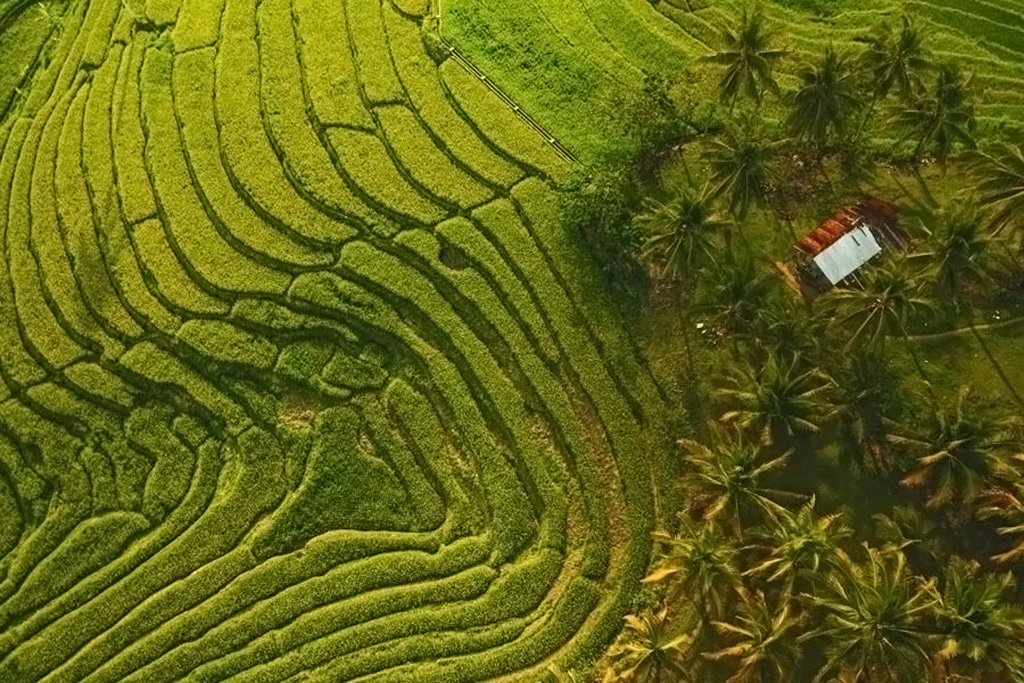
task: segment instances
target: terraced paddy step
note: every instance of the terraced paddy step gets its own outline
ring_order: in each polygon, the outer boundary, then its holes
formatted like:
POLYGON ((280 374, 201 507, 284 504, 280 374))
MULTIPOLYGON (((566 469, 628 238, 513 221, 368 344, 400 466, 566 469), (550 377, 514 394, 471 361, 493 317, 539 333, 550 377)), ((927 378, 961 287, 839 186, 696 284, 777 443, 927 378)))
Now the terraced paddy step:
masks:
POLYGON ((8 682, 293 680, 462 681, 545 679, 549 665, 586 666, 618 630, 646 567, 657 514, 654 490, 665 437, 659 393, 609 305, 588 284, 594 276, 558 223, 555 193, 569 163, 495 93, 453 59, 431 59, 421 37, 426 4, 404 0, 202 0, 130 2, 91 0, 69 5, 49 55, 13 114, 0 119, 0 394, 0 681, 8 682))

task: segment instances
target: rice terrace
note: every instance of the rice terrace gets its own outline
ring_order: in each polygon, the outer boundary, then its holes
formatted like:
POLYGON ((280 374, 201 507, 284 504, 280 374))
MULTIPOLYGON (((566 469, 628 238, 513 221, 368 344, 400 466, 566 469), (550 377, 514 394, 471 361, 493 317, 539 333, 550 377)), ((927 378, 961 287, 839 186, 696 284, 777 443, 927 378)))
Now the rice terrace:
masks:
POLYGON ((207 682, 567 683, 1024 682, 1024 0, 0 0, 0 683, 207 682))

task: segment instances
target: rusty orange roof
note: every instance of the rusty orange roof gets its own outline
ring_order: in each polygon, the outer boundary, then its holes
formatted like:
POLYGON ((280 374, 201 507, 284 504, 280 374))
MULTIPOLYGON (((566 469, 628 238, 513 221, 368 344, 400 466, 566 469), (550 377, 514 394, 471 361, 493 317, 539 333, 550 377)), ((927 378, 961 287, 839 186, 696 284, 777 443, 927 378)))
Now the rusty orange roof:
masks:
POLYGON ((877 228, 885 224, 895 216, 898 211, 896 206, 876 197, 868 196, 855 205, 841 209, 823 222, 816 229, 806 236, 796 245, 799 250, 811 256, 816 256, 851 230, 861 221, 877 228))

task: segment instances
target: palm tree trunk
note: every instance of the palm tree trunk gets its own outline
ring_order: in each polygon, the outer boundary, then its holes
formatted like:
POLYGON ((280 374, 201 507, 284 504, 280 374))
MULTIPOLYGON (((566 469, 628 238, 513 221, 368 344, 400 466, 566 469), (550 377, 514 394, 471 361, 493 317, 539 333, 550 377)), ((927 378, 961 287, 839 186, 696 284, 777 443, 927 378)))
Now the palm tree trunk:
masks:
POLYGON ((998 361, 992 354, 979 331, 976 328, 973 322, 969 322, 968 326, 980 345, 984 354, 987 356, 998 375, 1012 397, 1020 406, 1024 407, 1024 402, 1015 385, 1005 373, 998 361))
POLYGON ((678 288, 678 301, 677 303, 684 344, 684 349, 687 360, 687 364, 690 375, 691 381, 695 380, 697 375, 693 356, 691 323, 686 314, 686 307, 684 299, 685 292, 685 288, 681 282, 676 285, 678 288))
POLYGON ((936 200, 922 175, 921 176, 920 168, 915 164, 913 168, 913 174, 921 187, 925 195, 925 198, 930 205, 937 207, 938 203, 936 200))
POLYGON ((794 244, 796 244, 799 240, 796 233, 795 228, 791 220, 788 219, 784 221, 780 215, 771 207, 766 204, 765 208, 772 213, 781 227, 784 222, 792 238, 794 244))
POLYGON ((853 139, 853 142, 857 142, 860 138, 865 128, 873 113, 879 99, 877 93, 873 97, 865 115, 853 139))
POLYGON ((815 155, 816 165, 828 188, 832 196, 836 203, 840 202, 840 198, 830 177, 826 171, 823 162, 823 156, 819 153, 815 155))
POLYGON ((688 162, 686 160, 686 151, 685 144, 681 144, 679 156, 689 187, 694 187, 693 178, 690 171, 688 162))
POLYGON ((934 399, 936 397, 934 389, 924 369, 919 356, 914 345, 914 341, 910 337, 904 325, 901 325, 902 336, 915 367, 924 382, 927 391, 930 397, 934 399))

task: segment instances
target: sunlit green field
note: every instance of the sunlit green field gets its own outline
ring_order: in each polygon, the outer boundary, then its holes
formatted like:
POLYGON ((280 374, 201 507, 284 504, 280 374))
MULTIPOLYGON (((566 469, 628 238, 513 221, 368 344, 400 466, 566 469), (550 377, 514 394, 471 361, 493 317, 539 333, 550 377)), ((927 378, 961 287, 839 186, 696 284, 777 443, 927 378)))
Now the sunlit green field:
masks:
POLYGON ((552 189, 570 166, 461 65, 432 59, 420 35, 425 3, 372 0, 73 0, 68 4, 0 3, 0 519, 0 681, 411 681, 536 680, 552 665, 581 666, 597 658, 618 628, 646 568, 659 504, 655 491, 663 399, 609 306, 596 294, 590 267, 560 226, 552 189))

